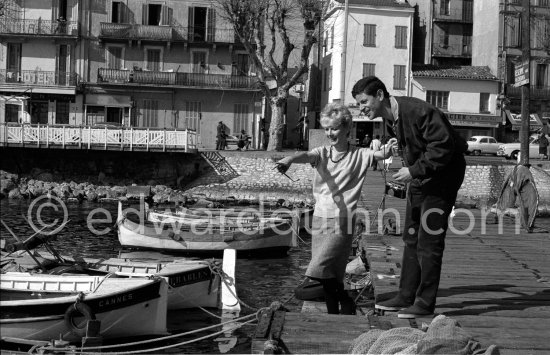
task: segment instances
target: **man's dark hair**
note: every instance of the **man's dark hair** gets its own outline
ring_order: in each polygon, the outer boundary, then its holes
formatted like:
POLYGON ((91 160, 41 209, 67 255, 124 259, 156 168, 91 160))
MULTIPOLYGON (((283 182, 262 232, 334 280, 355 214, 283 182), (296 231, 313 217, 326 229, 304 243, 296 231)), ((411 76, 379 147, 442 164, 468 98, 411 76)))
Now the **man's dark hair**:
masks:
POLYGON ((374 76, 369 76, 363 78, 356 82, 352 89, 352 96, 354 97, 361 93, 365 93, 371 96, 376 96, 377 90, 382 90, 385 98, 390 96, 388 92, 384 83, 378 78, 374 76))

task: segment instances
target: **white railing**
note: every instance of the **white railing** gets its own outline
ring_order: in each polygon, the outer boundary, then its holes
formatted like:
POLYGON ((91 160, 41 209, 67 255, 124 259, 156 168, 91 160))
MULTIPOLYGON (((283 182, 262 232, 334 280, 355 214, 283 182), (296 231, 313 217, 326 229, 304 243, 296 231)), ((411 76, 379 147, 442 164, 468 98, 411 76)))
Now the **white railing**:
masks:
POLYGON ((193 131, 178 129, 158 129, 129 127, 125 128, 108 128, 104 127, 59 125, 4 123, 0 123, 0 143, 5 145, 16 144, 35 145, 39 147, 67 147, 76 146, 91 149, 143 150, 153 149, 172 150, 179 150, 187 152, 196 151, 197 147, 197 134, 193 131))

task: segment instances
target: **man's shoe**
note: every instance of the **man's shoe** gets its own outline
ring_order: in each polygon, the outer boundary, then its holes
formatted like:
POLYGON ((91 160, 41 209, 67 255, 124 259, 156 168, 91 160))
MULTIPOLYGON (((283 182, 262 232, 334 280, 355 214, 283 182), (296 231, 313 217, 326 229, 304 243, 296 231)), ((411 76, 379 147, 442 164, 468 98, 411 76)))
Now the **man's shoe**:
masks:
POLYGON ((378 302, 375 305, 375 309, 377 309, 387 311, 398 311, 404 308, 410 307, 412 303, 404 301, 398 296, 396 296, 386 301, 378 302))
POLYGON ((415 304, 411 306, 398 312, 398 318, 409 319, 420 317, 426 317, 433 316, 433 312, 425 309, 415 304))

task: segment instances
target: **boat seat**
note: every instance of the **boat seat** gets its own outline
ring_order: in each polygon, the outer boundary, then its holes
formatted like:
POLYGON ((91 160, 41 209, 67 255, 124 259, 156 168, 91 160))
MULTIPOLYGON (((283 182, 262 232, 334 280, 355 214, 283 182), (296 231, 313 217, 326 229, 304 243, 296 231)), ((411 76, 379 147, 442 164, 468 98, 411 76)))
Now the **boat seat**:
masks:
POLYGON ((100 276, 68 276, 46 275, 38 275, 15 273, 5 273, 0 280, 0 289, 21 290, 57 292, 91 292, 96 290, 100 283, 100 276))

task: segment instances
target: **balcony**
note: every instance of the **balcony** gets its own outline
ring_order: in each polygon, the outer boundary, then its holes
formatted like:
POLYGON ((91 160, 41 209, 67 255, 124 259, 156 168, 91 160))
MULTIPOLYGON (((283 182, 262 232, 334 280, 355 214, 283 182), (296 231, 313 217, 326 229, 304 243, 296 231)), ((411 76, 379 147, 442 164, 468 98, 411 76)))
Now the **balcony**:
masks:
POLYGON ((192 87, 234 89, 250 89, 255 90, 256 77, 246 76, 239 76, 219 74, 186 73, 178 72, 169 72, 149 71, 127 70, 99 68, 97 80, 99 84, 103 83, 128 85, 128 84, 151 85, 163 85, 177 87, 192 87))
POLYGON ((37 36, 74 37, 78 36, 78 22, 74 21, 66 21, 62 22, 37 19, 12 19, 4 17, 0 19, 0 35, 7 35, 30 36, 35 37, 37 36))
POLYGON ((144 40, 174 42, 209 43, 239 43, 236 39, 234 30, 230 28, 182 27, 184 26, 154 26, 119 23, 114 23, 100 22, 100 39, 144 40))
POLYGON ((51 71, 31 70, 11 71, 2 69, 0 72, 0 84, 10 84, 27 85, 47 87, 62 86, 76 86, 77 82, 77 74, 73 72, 59 72, 51 71))
POLYGON ((127 127, 115 128, 100 128, 89 126, 5 123, 0 123, 0 144, 4 146, 11 146, 35 148, 92 149, 126 151, 163 151, 186 152, 196 152, 199 137, 195 131, 178 129, 169 130, 161 129, 127 127))
POLYGON ((441 13, 440 9, 436 9, 433 16, 433 22, 445 22, 462 23, 473 24, 473 14, 472 10, 457 10, 453 9, 447 13, 441 13))
MULTIPOLYGON (((547 100, 550 96, 550 86, 530 86, 530 99, 543 100, 547 100)), ((521 98, 521 87, 515 87, 511 84, 506 84, 506 95, 511 98, 521 98)))

